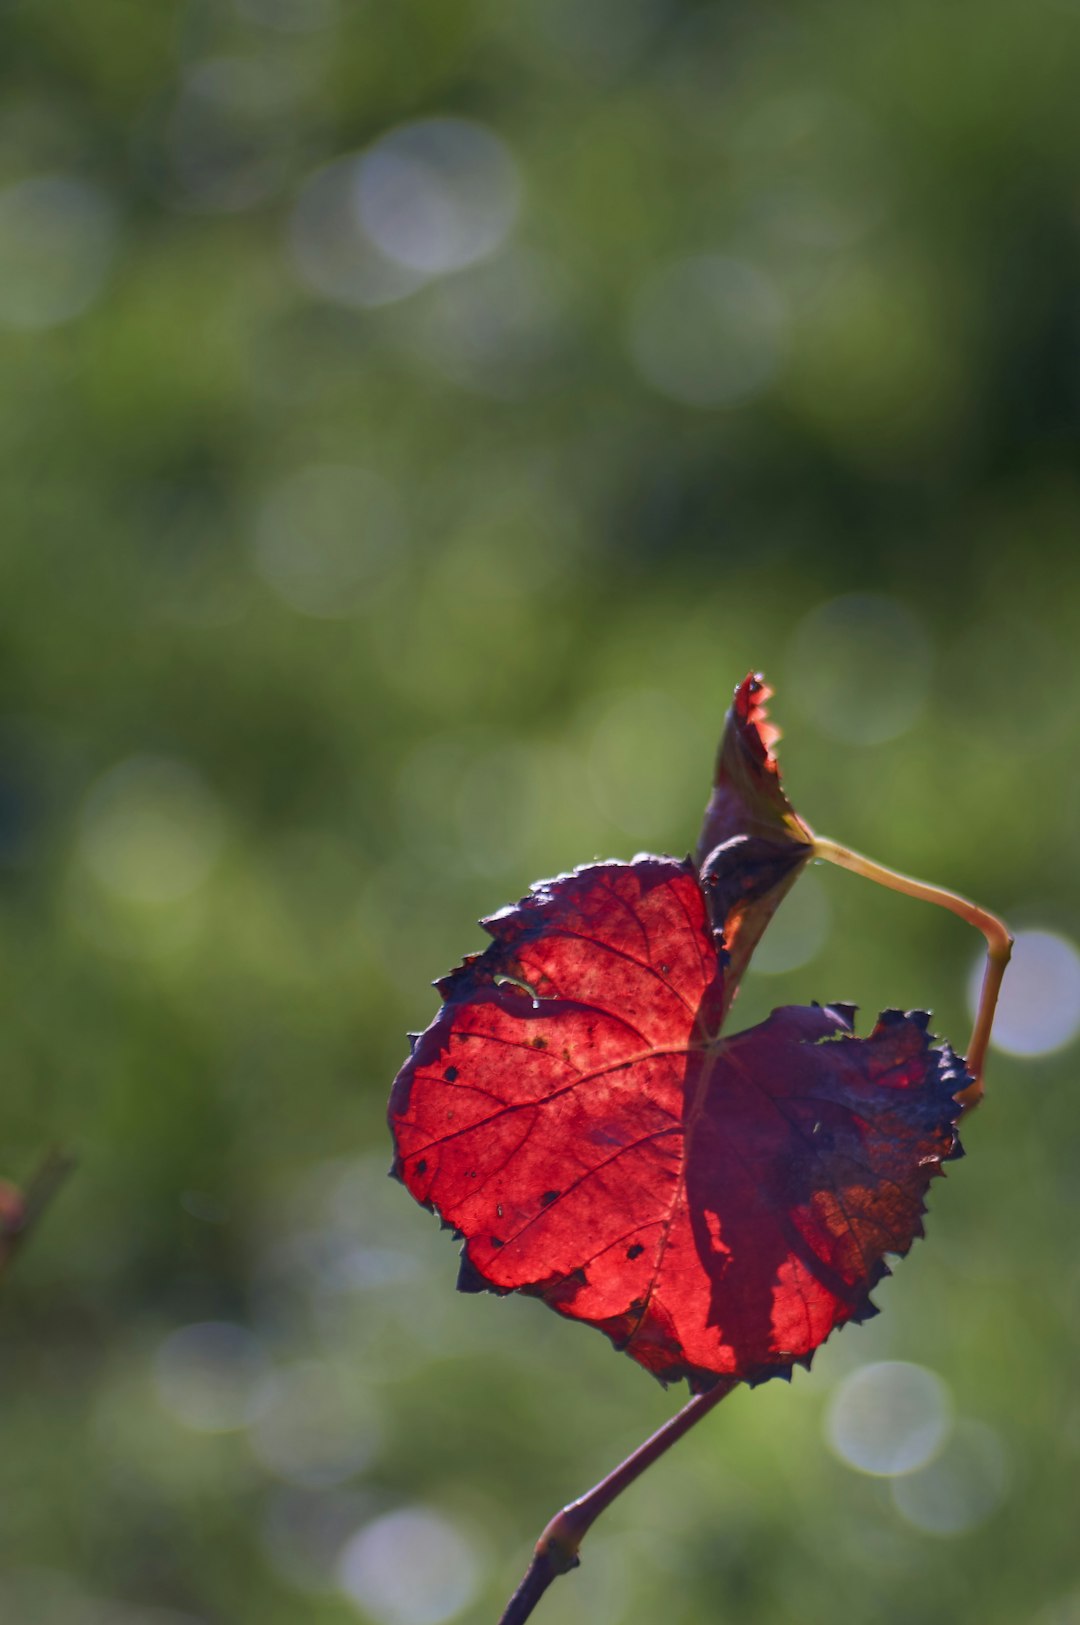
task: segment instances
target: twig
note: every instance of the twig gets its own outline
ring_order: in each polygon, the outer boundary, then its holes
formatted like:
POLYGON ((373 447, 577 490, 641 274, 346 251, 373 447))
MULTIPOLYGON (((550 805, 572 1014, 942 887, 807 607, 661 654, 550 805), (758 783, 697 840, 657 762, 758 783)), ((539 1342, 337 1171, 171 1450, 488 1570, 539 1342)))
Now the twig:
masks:
POLYGON ((579 1546, 592 1525, 614 1499, 724 1398, 736 1386, 738 1378, 724 1377, 704 1393, 689 1401, 681 1410, 584 1496, 568 1504, 552 1519, 539 1538, 529 1568, 502 1615, 499 1625, 520 1625, 530 1617, 538 1601, 554 1579, 579 1565, 579 1546))
POLYGON ((890 869, 827 838, 815 836, 813 844, 815 856, 910 897, 935 904, 959 916, 982 933, 987 943, 987 959, 974 1026, 966 1058, 966 1065, 974 1081, 971 1086, 955 1097, 969 1110, 983 1098, 986 1054, 1000 987, 1011 954, 1013 939, 1003 921, 971 901, 944 888, 931 885, 890 869))

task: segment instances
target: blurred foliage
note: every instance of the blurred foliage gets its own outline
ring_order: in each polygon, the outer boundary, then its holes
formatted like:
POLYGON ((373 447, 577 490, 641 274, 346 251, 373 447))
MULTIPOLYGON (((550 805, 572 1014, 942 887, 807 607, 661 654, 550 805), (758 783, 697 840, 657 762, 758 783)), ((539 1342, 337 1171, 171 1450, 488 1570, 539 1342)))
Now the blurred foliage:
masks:
MULTIPOLYGON (((386 1181, 385 1097, 410 1029, 435 1012, 429 981, 481 941, 471 921, 577 861, 692 845, 728 692, 752 665, 776 682, 787 786, 812 826, 1068 939, 1080 936, 1078 273, 1079 4, 1072 0, 730 5, 671 0, 9 0, 0 7, 0 946, 4 967, 0 1173, 24 1181, 52 1142, 74 1151, 79 1169, 2 1285, 0 1612, 35 1625, 416 1625, 493 1620, 541 1525, 679 1403, 591 1336, 527 1301, 455 1298, 451 1240, 386 1181), (415 1592, 386 1577, 399 1541, 415 1592)), ((930 1238, 879 1292, 882 1318, 833 1340, 809 1376, 738 1395, 612 1510, 543 1612, 565 1623, 860 1620, 1062 1625, 1080 1616, 1074 1522, 1080 1439, 1075 1050, 991 1060, 989 1102, 967 1129, 969 1157, 934 1194, 930 1238), (966 1533, 926 1532, 899 1511, 892 1489, 830 1455, 821 1422, 843 1373, 883 1356, 926 1364, 1001 1447, 1001 1503, 966 1533)), ((962 1045, 975 943, 957 922, 832 873, 821 875, 802 964, 747 983, 739 1016, 814 997, 934 1007, 936 1027, 962 1045)))

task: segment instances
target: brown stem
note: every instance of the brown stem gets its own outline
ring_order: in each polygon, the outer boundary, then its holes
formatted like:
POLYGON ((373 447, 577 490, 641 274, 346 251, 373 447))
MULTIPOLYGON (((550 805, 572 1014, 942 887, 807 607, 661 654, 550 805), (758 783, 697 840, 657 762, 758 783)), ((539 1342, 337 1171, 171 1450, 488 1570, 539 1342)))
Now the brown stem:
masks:
POLYGON ((815 836, 813 845, 815 856, 911 897, 940 906, 959 916, 982 933, 987 943, 987 959, 974 1026, 965 1061, 974 1081, 971 1086, 956 1097, 969 1110, 983 1098, 985 1060, 1000 986, 1011 954, 1013 939, 1004 923, 1000 919, 969 900, 944 888, 927 884, 883 866, 829 839, 815 836))
POLYGON ((538 1601, 554 1579, 578 1566, 580 1545, 591 1526, 616 1497, 632 1483, 736 1386, 737 1378, 723 1376, 711 1389, 688 1402, 682 1409, 585 1495, 567 1505, 553 1518, 539 1537, 530 1566, 502 1615, 499 1625, 520 1625, 530 1617, 538 1601))

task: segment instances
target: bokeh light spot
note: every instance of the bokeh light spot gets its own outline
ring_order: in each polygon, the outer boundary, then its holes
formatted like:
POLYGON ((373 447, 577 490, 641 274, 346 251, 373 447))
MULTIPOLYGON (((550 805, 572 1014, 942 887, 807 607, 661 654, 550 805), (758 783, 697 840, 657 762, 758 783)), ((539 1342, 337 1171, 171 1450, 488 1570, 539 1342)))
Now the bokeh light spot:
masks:
POLYGON ((928 1464, 940 1450, 950 1429, 952 1409, 950 1392, 941 1377, 924 1367, 901 1361, 885 1361, 861 1366, 844 1378, 835 1391, 825 1416, 825 1437, 832 1450, 846 1464, 869 1475, 889 1477, 909 1473, 928 1464))
POLYGON ((215 798, 197 774, 184 763, 166 758, 139 756, 124 761, 104 774, 90 790, 83 807, 81 821, 81 854, 88 868, 101 887, 127 902, 150 905, 166 905, 187 896, 206 881, 218 856, 223 837, 222 818, 215 798))
POLYGON ((475 1599, 481 1582, 481 1564, 475 1547, 453 1523, 433 1511, 414 1506, 380 1517, 359 1531, 342 1551, 338 1568, 340 1584, 345 1594, 379 1625, 439 1625, 455 1617, 475 1599))
POLYGON ((890 1488, 894 1504, 905 1520, 926 1534, 949 1537, 963 1534, 985 1522, 1004 1501, 1008 1486, 1007 1462, 1001 1440, 993 1429, 982 1423, 964 1418, 958 1420, 940 1456, 918 1470, 896 1480, 890 1488))
POLYGON ((46 329, 79 316, 91 306, 100 293, 115 252, 118 225, 113 204, 100 189, 73 176, 58 173, 31 177, 0 191, 0 324, 27 331, 46 329))
POLYGON ((407 297, 425 282, 425 276, 387 258, 369 238, 359 220, 356 155, 340 158, 312 174, 301 188, 290 218, 288 236, 291 264, 299 279, 309 290, 332 302, 347 307, 374 308, 407 297))
POLYGON ((252 1451, 262 1465, 280 1479, 303 1488, 320 1489, 336 1485, 360 1473, 372 1459, 378 1443, 378 1432, 372 1415, 357 1415, 357 1395, 326 1362, 306 1359, 274 1374, 270 1390, 270 1401, 255 1420, 250 1433, 252 1451))
POLYGON ((406 340, 422 362, 433 366, 462 387, 497 398, 518 399, 542 385, 569 350, 565 279, 556 265, 538 256, 510 249, 464 274, 438 282, 417 306, 406 340))
POLYGON ((428 277, 458 270, 490 255, 504 242, 516 219, 521 198, 517 166, 504 142, 486 127, 462 119, 430 119, 392 129, 361 157, 357 174, 359 218, 376 247, 395 263, 428 277))
POLYGON ((310 1594, 332 1593, 337 1590, 336 1569, 340 1552, 363 1518, 371 1515, 372 1508, 364 1494, 349 1490, 306 1490, 284 1485, 269 1496, 261 1532, 266 1559, 273 1572, 295 1589, 310 1594))
POLYGON ((790 646, 784 690, 809 719, 829 736, 858 745, 874 745, 895 738, 912 726, 926 702, 932 675, 932 650, 924 626, 907 606, 894 598, 870 593, 845 594, 816 607, 798 624, 790 646))
POLYGON ((253 560, 261 577, 294 611, 310 616, 329 619, 349 618, 363 610, 371 594, 399 562, 404 538, 404 521, 396 494, 387 481, 363 468, 344 465, 310 465, 275 483, 263 498, 252 537, 253 560))
POLYGON ((243 1327, 227 1322, 204 1322, 187 1325, 164 1338, 154 1361, 155 1384, 160 1404, 176 1421, 201 1434, 235 1431, 250 1425, 272 1399, 268 1362, 259 1341, 243 1327))
MULTIPOLYGON (((1015 938, 1012 958, 1003 982, 991 1038, 995 1048, 1014 1055, 1031 1056, 1053 1053, 1072 1042, 1080 1031, 1080 953, 1072 942, 1058 934, 1042 930, 1019 931, 1015 938)), ((981 957, 972 967, 968 991, 969 1006, 973 1014, 977 1007, 985 963, 981 957)))
POLYGON ((782 353, 786 312, 772 281, 751 264, 725 257, 706 255, 672 262, 652 272, 638 291, 631 312, 629 341, 632 357, 643 377, 656 389, 675 400, 697 407, 731 407, 759 393, 775 375, 782 353))

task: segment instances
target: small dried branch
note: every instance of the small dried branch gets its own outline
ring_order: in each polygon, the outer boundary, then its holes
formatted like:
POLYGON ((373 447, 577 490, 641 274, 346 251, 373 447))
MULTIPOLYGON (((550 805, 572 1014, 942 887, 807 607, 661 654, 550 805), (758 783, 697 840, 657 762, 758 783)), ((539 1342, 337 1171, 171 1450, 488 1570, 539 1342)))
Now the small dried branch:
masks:
POLYGON ((617 1497, 736 1386, 736 1378, 721 1378, 714 1386, 692 1400, 584 1496, 564 1507, 549 1523, 538 1540, 530 1566, 500 1619, 500 1625, 523 1625, 553 1580, 578 1566, 580 1544, 595 1521, 617 1497))

